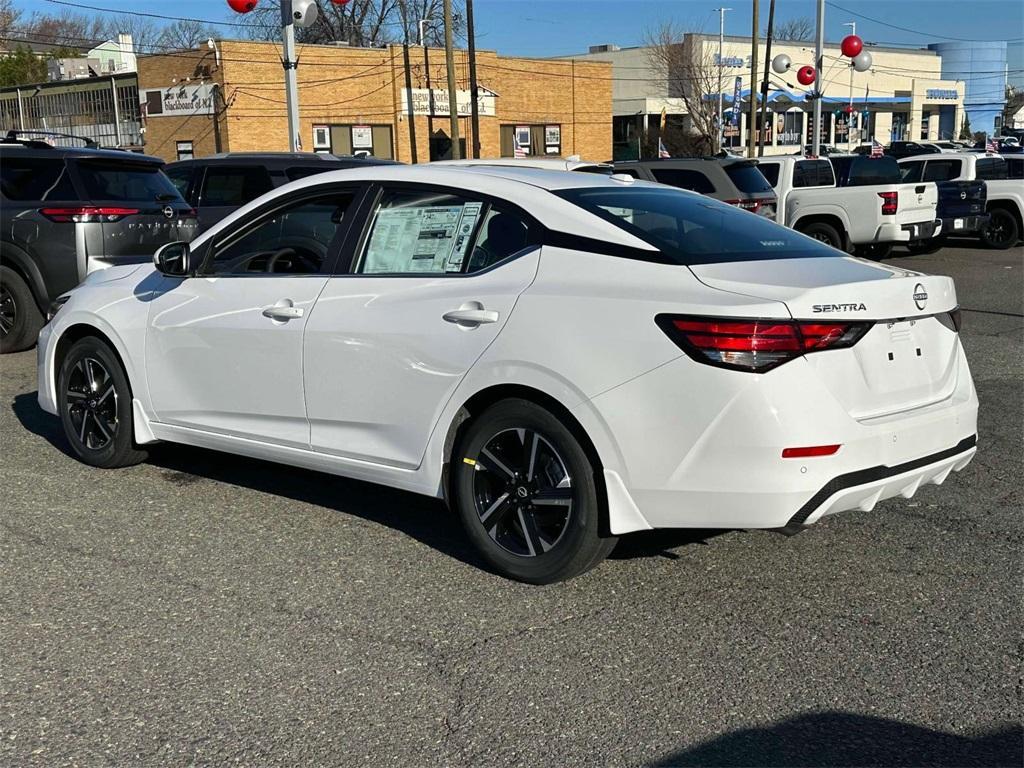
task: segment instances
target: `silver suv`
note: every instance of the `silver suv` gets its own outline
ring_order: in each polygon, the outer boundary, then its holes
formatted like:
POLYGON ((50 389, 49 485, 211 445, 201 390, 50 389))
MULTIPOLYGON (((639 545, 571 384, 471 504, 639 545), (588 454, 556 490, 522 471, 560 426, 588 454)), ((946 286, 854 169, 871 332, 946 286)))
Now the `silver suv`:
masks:
POLYGON ((45 141, 9 137, 0 141, 0 353, 25 350, 34 344, 50 303, 83 280, 89 272, 117 264, 148 261, 159 246, 172 241, 191 240, 197 230, 196 214, 162 171, 163 162, 158 158, 114 150, 55 147, 45 141))

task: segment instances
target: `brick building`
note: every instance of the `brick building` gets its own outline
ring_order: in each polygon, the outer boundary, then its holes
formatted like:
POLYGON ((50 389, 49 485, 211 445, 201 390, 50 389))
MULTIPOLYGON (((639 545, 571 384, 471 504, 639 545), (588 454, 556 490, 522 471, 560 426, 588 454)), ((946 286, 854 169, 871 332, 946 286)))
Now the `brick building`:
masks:
MULTIPOLYGON (((299 49, 300 126, 303 149, 347 154, 360 151, 405 162, 447 158, 450 152, 447 84, 443 49, 411 48, 409 74, 416 146, 414 159, 409 128, 410 110, 402 46, 371 48, 303 44, 299 49)), ((139 91, 145 122, 145 151, 169 160, 213 154, 218 151, 288 150, 284 86, 278 46, 273 43, 225 40, 194 50, 138 58, 139 91)), ((477 51, 481 157, 513 156, 516 137, 532 155, 576 155, 599 161, 612 157, 612 69, 609 63, 508 58, 489 51, 477 51)), ((467 54, 456 51, 460 135, 467 148, 472 146, 467 54)))

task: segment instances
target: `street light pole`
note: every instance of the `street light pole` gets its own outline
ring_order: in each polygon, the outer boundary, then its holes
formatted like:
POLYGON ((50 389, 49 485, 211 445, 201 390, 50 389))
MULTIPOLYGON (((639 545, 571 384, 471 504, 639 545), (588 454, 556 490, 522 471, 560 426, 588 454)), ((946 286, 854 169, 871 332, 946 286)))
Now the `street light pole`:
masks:
MULTIPOLYGON (((854 111, 853 112, 854 90, 854 69, 852 59, 849 65, 850 71, 850 91, 849 110, 847 116, 848 151, 852 153, 852 123, 854 111)), ((850 22, 842 24, 851 28, 851 35, 856 35, 856 22, 850 22)))
POLYGON ((295 53, 295 39, 292 0, 281 0, 281 20, 283 36, 283 61, 286 96, 289 143, 289 150, 293 152, 301 151, 301 139, 299 131, 299 109, 297 79, 297 70, 298 62, 294 59, 295 53))
POLYGON ((815 60, 815 89, 813 101, 813 109, 811 153, 815 158, 820 155, 820 135, 822 118, 823 70, 824 24, 824 8, 825 0, 818 0, 817 5, 815 60))
MULTIPOLYGON (((733 9, 722 7, 714 10, 719 11, 720 19, 720 27, 718 53, 718 103, 717 114, 718 146, 719 150, 723 150, 724 144, 723 103, 723 82, 722 78, 723 58, 724 36, 724 13, 733 9)), ((733 104, 734 115, 736 114, 737 104, 733 104)))

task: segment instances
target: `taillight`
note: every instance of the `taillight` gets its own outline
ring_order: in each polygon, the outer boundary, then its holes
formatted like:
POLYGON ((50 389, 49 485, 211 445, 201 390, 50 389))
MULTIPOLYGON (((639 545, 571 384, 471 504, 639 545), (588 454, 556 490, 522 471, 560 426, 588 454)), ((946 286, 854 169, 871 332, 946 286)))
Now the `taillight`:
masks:
POLYGON ((881 212, 884 215, 895 215, 898 210, 898 191, 890 191, 888 192, 880 192, 876 194, 882 199, 881 212))
POLYGON ((734 199, 732 200, 725 200, 726 203, 751 212, 757 212, 761 206, 762 201, 758 200, 744 200, 734 199))
POLYGON ((855 344, 870 328, 871 322, 833 322, 751 319, 728 319, 659 315, 655 321, 680 348, 696 361, 727 368, 753 372, 764 372, 804 354, 819 351, 849 347, 855 344))
POLYGON ((79 206, 75 207, 47 208, 40 209, 40 213, 55 222, 61 223, 115 222, 127 216, 138 214, 140 209, 132 208, 88 206, 79 206))

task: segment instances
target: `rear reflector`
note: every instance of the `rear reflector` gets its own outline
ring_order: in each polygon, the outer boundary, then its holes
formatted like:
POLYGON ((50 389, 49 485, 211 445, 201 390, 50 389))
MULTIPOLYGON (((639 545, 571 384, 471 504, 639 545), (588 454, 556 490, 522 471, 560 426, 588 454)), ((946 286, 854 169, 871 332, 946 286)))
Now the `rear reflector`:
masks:
POLYGON ((853 346, 870 327, 872 323, 858 322, 832 322, 749 319, 733 319, 660 315, 655 319, 659 326, 680 348, 696 361, 727 368, 753 372, 764 372, 804 354, 853 346))
POLYGON ((782 458, 801 458, 827 456, 833 455, 838 452, 841 444, 829 445, 805 447, 785 448, 782 452, 782 458))
POLYGON ((54 222, 61 223, 115 222, 127 216, 140 213, 138 208, 86 206, 75 206, 77 207, 44 208, 39 212, 54 222))
POLYGON ((876 194, 882 199, 881 212, 884 215, 895 215, 898 211, 898 191, 889 191, 887 192, 880 192, 876 194))

